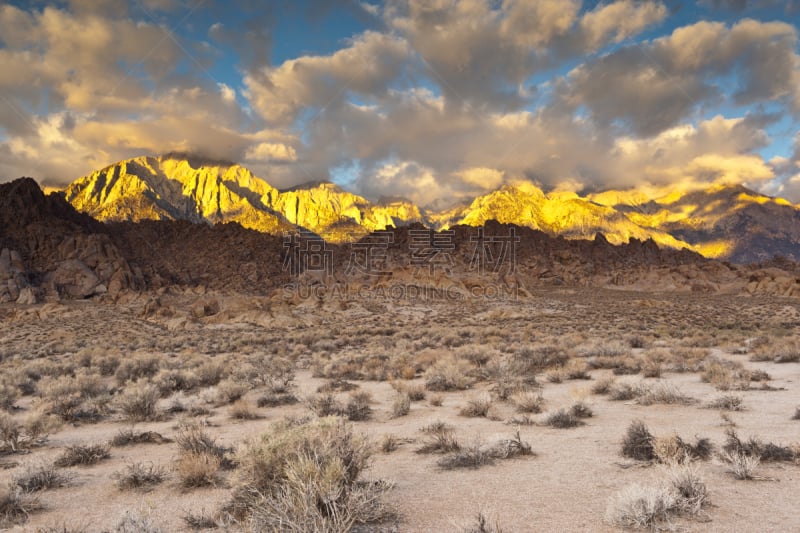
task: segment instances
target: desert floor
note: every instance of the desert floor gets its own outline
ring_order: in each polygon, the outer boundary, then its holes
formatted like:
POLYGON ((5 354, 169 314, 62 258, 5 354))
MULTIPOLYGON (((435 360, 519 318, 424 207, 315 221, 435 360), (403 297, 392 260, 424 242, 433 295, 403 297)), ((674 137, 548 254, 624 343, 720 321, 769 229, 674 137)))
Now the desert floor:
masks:
POLYGON ((788 531, 800 529, 797 505, 800 492, 800 420, 794 419, 800 400, 800 302, 792 299, 575 290, 546 290, 521 300, 448 302, 344 301, 282 303, 258 297, 197 295, 189 292, 144 295, 116 305, 91 302, 51 303, 33 306, 0 305, 0 365, 4 406, 0 486, 33 502, 29 516, 6 516, 2 525, 14 531, 137 531, 190 531, 189 518, 206 517, 222 530, 242 529, 220 513, 243 478, 235 462, 241 449, 284 419, 300 422, 321 412, 319 387, 344 379, 358 388, 333 394, 343 407, 359 391, 368 408, 349 425, 374 443, 370 464, 360 479, 392 482, 384 498, 396 514, 363 531, 471 531, 479 511, 505 531, 615 531, 605 514, 617 492, 634 484, 658 486, 668 474, 665 456, 642 462, 622 455, 622 442, 632 421, 641 419, 656 438, 709 439, 714 448, 710 456, 692 461, 708 490, 708 502, 696 513, 671 513, 658 525, 689 531, 788 531), (477 468, 443 468, 443 454, 417 452, 429 437, 420 429, 440 421, 452 426, 452 434, 463 446, 486 447, 516 434, 531 447, 533 454, 492 461, 477 468), (234 465, 216 470, 209 483, 187 483, 176 435, 191 424, 228 450, 234 465), (736 479, 722 450, 730 431, 783 447, 795 456, 778 460, 763 457, 749 481, 736 479), (69 446, 106 444, 128 429, 155 432, 173 442, 107 446, 109 456, 89 465, 53 466, 69 446), (120 489, 118 473, 138 462, 162 468, 163 480, 141 489, 120 489), (577 402, 592 412, 575 428, 547 426, 548 416, 577 402), (33 467, 60 474, 60 486, 19 492, 18 486, 33 467), (124 402, 148 386, 158 391, 157 403, 139 413, 124 402), (489 409, 483 416, 467 416, 460 411, 472 400, 489 409), (541 405, 519 413, 524 394, 542 396, 541 405), (398 406, 401 391, 416 394, 406 415, 398 406), (634 392, 623 400, 612 399, 628 382, 634 392), (293 398, 295 402, 270 407, 270 398, 293 398), (27 429, 26 422, 38 417, 44 430, 27 429), (272 368, 272 360, 282 361, 292 370, 272 368), (456 384, 440 387, 442 375, 456 384))

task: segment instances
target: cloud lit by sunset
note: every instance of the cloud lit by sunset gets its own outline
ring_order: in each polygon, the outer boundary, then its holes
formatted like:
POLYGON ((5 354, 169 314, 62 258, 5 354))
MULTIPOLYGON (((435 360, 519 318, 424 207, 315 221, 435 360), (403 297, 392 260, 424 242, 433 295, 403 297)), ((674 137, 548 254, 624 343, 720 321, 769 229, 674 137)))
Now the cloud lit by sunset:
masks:
POLYGON ((546 190, 567 189, 585 193, 607 190, 685 188, 714 183, 740 183, 766 193, 800 201, 800 142, 796 136, 800 106, 800 59, 796 2, 686 2, 543 0, 450 0, 207 2, 200 0, 76 1, 48 3, 12 1, 0 7, 0 179, 6 181, 26 174, 48 184, 66 184, 78 177, 127 157, 180 151, 239 162, 278 188, 326 178, 366 197, 403 196, 421 205, 437 205, 482 194, 503 184, 529 180, 546 190))

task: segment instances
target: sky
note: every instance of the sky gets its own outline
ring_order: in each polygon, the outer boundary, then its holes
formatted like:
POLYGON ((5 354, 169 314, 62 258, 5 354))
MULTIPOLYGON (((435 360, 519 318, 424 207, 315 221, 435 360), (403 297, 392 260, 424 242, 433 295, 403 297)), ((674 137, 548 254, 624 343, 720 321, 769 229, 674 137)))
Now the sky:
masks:
POLYGON ((605 1, 555 0, 307 0, 301 1, 123 0, 18 1, 0 2, 0 182, 28 175, 48 185, 60 185, 125 158, 179 151, 242 164, 277 188, 328 179, 369 198, 404 197, 425 206, 445 206, 523 179, 548 190, 587 192, 615 189, 660 190, 737 183, 800 203, 800 0, 605 1))

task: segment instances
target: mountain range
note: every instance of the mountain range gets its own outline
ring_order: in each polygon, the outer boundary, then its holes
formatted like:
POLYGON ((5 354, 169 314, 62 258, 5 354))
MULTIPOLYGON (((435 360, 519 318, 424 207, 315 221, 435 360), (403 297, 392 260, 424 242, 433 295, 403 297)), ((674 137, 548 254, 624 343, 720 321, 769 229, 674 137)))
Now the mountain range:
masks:
MULTIPOLYGON (((705 258, 691 250, 660 247, 653 239, 641 240, 632 236, 628 243, 614 245, 600 233, 592 239, 569 239, 527 227, 488 220, 481 226, 485 236, 516 238, 516 245, 510 253, 506 247, 513 241, 475 241, 477 228, 461 224, 453 226, 450 234, 437 233, 417 222, 399 226, 388 243, 375 234, 360 238, 358 249, 367 256, 380 258, 379 273, 354 269, 351 246, 328 243, 319 252, 331 264, 328 274, 308 265, 296 271, 285 261, 295 256, 287 248, 286 237, 245 228, 240 223, 197 223, 202 219, 187 208, 181 215, 196 221, 169 219, 176 216, 175 205, 144 194, 131 202, 121 198, 122 206, 140 205, 152 210, 150 215, 163 220, 113 221, 101 222, 75 209, 61 192, 46 194, 33 179, 23 178, 0 185, 0 302, 30 303, 100 297, 115 302, 135 303, 170 290, 264 295, 266 305, 294 305, 317 297, 296 287, 346 287, 338 306, 361 298, 361 287, 377 291, 376 297, 392 289, 437 290, 466 299, 508 290, 513 297, 529 297, 541 288, 562 286, 655 291, 671 291, 800 297, 800 264, 781 259, 747 266, 705 258), (420 234, 427 236, 436 255, 415 256, 420 234), (437 267, 421 268, 414 258, 448 258, 437 267)), ((243 205, 238 214, 251 210, 244 195, 229 195, 243 205)), ((216 213, 225 215, 236 211, 219 201, 216 213)), ((153 312, 148 303, 142 312, 153 312)), ((280 224, 289 224, 275 214, 280 224)))
POLYGON ((122 161, 79 178, 59 193, 76 209, 101 221, 176 220, 213 223, 233 222, 262 233, 279 234, 301 227, 315 233, 333 243, 341 243, 381 229, 419 223, 440 231, 459 225, 480 226, 491 220, 526 227, 569 239, 592 239, 599 232, 612 244, 651 239, 663 247, 695 251, 706 257, 746 264, 766 260, 776 255, 800 261, 800 208, 783 199, 769 197, 739 185, 713 186, 700 190, 664 193, 651 198, 639 191, 608 191, 582 196, 573 192, 546 192, 529 182, 511 183, 464 204, 442 211, 424 210, 406 200, 372 202, 328 182, 311 183, 284 190, 277 189, 242 166, 231 162, 208 160, 184 154, 169 154, 157 157, 139 157, 122 161))

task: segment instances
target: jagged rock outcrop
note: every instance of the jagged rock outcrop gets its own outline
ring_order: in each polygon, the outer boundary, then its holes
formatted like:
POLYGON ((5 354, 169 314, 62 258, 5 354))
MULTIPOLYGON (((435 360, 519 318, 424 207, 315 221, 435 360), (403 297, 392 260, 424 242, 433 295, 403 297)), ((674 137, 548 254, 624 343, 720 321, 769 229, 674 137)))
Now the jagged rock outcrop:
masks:
MULTIPOLYGON (((591 239, 568 239, 538 230, 489 220, 479 227, 458 224, 446 232, 435 232, 418 223, 394 229, 389 241, 380 233, 367 235, 355 245, 317 242, 331 270, 322 272, 306 267, 294 271, 291 262, 293 241, 230 223, 212 225, 179 220, 102 223, 77 212, 60 195, 44 195, 33 180, 23 179, 0 186, 0 301, 28 303, 57 298, 76 299, 108 295, 114 299, 129 290, 169 291, 174 287, 188 288, 201 296, 208 291, 280 296, 293 285, 323 285, 333 281, 348 285, 387 289, 394 286, 428 287, 469 296, 482 289, 512 288, 520 294, 531 294, 537 287, 576 286, 659 291, 724 292, 736 294, 763 294, 792 297, 800 296, 800 265, 785 258, 746 267, 704 258, 695 252, 661 247, 652 239, 635 239, 616 246, 600 232, 591 239), (358 256, 375 250, 380 272, 358 271, 358 256), (484 259, 490 263, 504 257, 503 264, 481 264, 484 259), (432 267, 427 261, 434 257, 437 262, 432 267), (513 242, 513 249, 502 250, 513 242)), ((221 312, 212 295, 199 301, 192 311, 194 318, 203 319, 221 312)), ((157 306, 158 299, 145 305, 144 316, 170 312, 157 306)))
POLYGON ((626 197, 610 195, 596 196, 595 200, 607 202, 639 226, 662 230, 687 243, 693 249, 706 256, 725 259, 739 263, 754 263, 771 259, 774 255, 780 255, 796 261, 800 259, 800 209, 783 199, 768 197, 738 185, 719 185, 700 190, 683 193, 672 192, 646 202, 639 196, 632 194, 626 197))
POLYGON ((490 220, 522 226, 571 239, 591 239, 599 231, 613 244, 652 239, 660 246, 696 251, 707 257, 746 263, 767 260, 777 253, 800 261, 800 209, 785 200, 767 197, 740 186, 716 186, 694 191, 664 191, 651 198, 641 191, 608 191, 581 196, 572 192, 545 192, 528 182, 507 185, 474 199, 471 203, 440 211, 422 213, 418 207, 404 200, 374 203, 327 182, 312 183, 280 191, 242 166, 230 162, 210 161, 179 153, 159 157, 140 157, 122 161, 77 180, 64 191, 65 198, 77 209, 102 221, 178 220, 214 223, 236 222, 246 228, 277 235, 300 227, 322 236, 329 242, 342 243, 357 239, 373 231, 420 222, 439 230, 460 225, 481 226, 490 220))
POLYGON ((374 205, 362 197, 349 193, 330 183, 320 183, 279 191, 244 167, 228 162, 198 160, 179 153, 159 157, 140 157, 120 162, 76 180, 64 191, 65 199, 77 209, 102 221, 179 220, 214 223, 235 222, 246 228, 266 233, 281 234, 299 226, 326 237, 330 242, 342 242, 388 226, 395 226, 410 220, 422 220, 416 207, 407 202, 394 202, 383 205, 374 205))
MULTIPOLYGON (((18 251, 4 248, 0 252, 0 302, 17 301, 22 297, 23 301, 29 301, 32 295, 29 286, 23 261, 18 251)), ((33 297, 35 300, 35 293, 33 297)))
POLYGON ((435 217, 437 227, 445 228, 457 225, 481 226, 490 220, 522 226, 573 239, 591 239, 599 231, 613 244, 627 243, 631 238, 640 240, 653 239, 660 245, 678 249, 692 247, 688 244, 656 228, 644 228, 634 223, 624 214, 611 207, 603 206, 585 199, 572 192, 555 192, 547 194, 532 184, 525 182, 502 187, 498 190, 477 198, 467 207, 450 211, 435 217))
POLYGON ((271 211, 271 205, 279 192, 245 168, 232 163, 205 161, 170 155, 162 157, 140 157, 120 162, 76 180, 64 192, 66 200, 77 209, 102 221, 181 220, 195 222, 237 222, 245 227, 268 233, 278 233, 292 228, 282 217, 271 211))
POLYGON ((45 196, 35 181, 29 178, 23 178, 0 186, 0 250, 4 250, 0 255, 0 282, 6 289, 0 289, 0 301, 9 301, 38 299, 40 295, 47 298, 84 298, 101 294, 108 294, 116 298, 123 290, 140 288, 142 278, 128 263, 105 232, 105 227, 88 216, 78 213, 58 195, 45 196))

